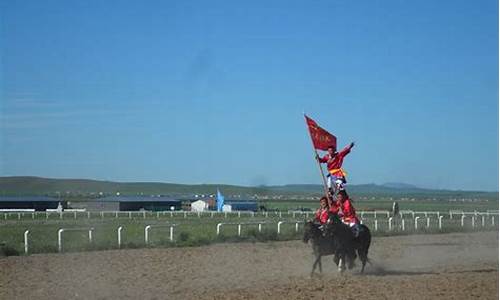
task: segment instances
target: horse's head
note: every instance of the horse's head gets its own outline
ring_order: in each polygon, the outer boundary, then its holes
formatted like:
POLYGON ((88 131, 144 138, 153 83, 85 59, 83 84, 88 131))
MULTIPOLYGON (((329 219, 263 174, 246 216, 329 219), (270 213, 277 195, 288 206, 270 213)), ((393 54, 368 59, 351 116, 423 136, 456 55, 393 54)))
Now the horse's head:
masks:
POLYGON ((309 220, 305 222, 304 229, 303 241, 304 243, 308 243, 309 240, 314 238, 318 235, 318 231, 319 231, 318 227, 313 221, 309 220))
POLYGON ((309 239, 311 238, 310 233, 312 226, 312 222, 313 221, 309 220, 305 222, 304 226, 304 230, 303 241, 304 243, 308 243, 309 239))

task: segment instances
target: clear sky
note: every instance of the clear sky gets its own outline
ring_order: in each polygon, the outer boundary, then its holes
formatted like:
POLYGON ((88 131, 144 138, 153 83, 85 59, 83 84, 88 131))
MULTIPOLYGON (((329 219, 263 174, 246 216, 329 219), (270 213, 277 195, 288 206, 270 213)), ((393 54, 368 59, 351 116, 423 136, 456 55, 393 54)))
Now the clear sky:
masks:
POLYGON ((124 181, 151 181, 185 183, 266 184, 321 183, 302 113, 306 112, 322 126, 337 136, 340 147, 356 140, 357 145, 343 163, 352 184, 403 182, 431 188, 498 190, 499 177, 498 86, 498 1, 438 1, 432 0, 410 1, 290 1, 0 1, 0 176, 29 175, 62 178, 85 178, 124 181))

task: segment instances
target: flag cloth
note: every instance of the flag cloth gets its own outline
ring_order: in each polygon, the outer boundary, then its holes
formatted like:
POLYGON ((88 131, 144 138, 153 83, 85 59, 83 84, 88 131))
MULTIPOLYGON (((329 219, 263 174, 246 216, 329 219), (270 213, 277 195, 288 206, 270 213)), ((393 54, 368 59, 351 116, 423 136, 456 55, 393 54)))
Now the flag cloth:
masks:
POLYGON ((217 210, 218 212, 222 212, 224 204, 224 197, 220 192, 218 188, 217 191, 217 197, 216 201, 217 205, 217 210))
POLYGON ((333 146, 336 148, 337 143, 336 142, 336 137, 325 130, 318 125, 315 121, 308 117, 309 116, 304 115, 305 117, 312 141, 315 149, 326 151, 328 147, 333 146))

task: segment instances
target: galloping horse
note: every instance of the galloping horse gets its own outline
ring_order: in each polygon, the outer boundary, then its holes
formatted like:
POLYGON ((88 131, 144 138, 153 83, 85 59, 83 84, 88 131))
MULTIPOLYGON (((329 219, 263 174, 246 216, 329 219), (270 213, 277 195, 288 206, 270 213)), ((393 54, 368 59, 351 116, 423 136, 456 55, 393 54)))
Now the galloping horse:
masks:
POLYGON ((320 225, 312 222, 313 221, 307 221, 304 226, 304 231, 303 242, 307 244, 310 239, 312 243, 313 252, 315 257, 311 273, 311 277, 313 276, 315 269, 318 264, 320 273, 322 273, 322 269, 321 258, 323 256, 332 255, 336 254, 337 250, 334 237, 332 235, 328 235, 324 236, 322 232, 319 228, 320 225))
MULTIPOLYGON (((359 236, 355 238, 353 233, 350 227, 342 222, 337 215, 331 215, 327 224, 327 231, 331 233, 335 238, 337 246, 337 256, 341 259, 346 259, 348 264, 349 269, 352 268, 352 264, 355 258, 355 253, 356 251, 362 263, 361 273, 363 274, 366 262, 370 262, 368 258, 368 252, 371 242, 371 233, 367 226, 360 224, 359 232, 359 236)), ((343 267, 339 264, 339 268, 343 267)))

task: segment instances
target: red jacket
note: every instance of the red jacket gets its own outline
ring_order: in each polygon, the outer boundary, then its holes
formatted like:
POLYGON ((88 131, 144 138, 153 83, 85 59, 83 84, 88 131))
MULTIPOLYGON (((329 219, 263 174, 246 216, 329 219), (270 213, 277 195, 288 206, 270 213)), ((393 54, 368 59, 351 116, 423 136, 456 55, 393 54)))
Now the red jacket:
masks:
POLYGON ((321 225, 322 224, 325 224, 327 222, 328 218, 328 209, 324 209, 320 208, 316 211, 316 214, 315 219, 319 221, 321 225))
POLYGON ((341 208, 343 216, 342 218, 345 223, 359 223, 359 219, 357 218, 356 213, 354 207, 353 207, 350 199, 345 199, 343 203, 341 204, 341 208))
POLYGON ((337 214, 339 213, 340 205, 339 206, 338 201, 334 201, 332 205, 330 206, 329 211, 329 212, 333 214, 337 214))
POLYGON ((351 147, 350 149, 349 145, 343 149, 331 158, 329 154, 326 154, 323 158, 319 158, 320 163, 327 163, 327 167, 330 174, 339 177, 345 177, 345 172, 341 169, 343 162, 345 156, 350 153, 351 147))

